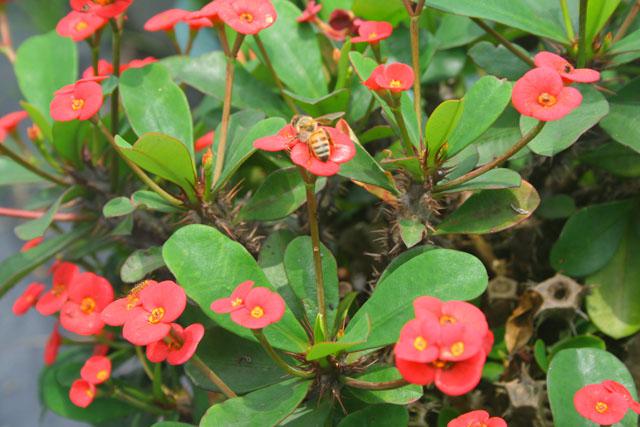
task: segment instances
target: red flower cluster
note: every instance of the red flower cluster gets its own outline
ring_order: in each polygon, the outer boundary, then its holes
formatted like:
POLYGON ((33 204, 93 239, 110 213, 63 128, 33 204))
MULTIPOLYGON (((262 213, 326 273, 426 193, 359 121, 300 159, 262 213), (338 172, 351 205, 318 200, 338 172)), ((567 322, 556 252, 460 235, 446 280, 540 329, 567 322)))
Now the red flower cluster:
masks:
POLYGON ((460 301, 444 302, 436 298, 426 296, 415 299, 414 306, 416 318, 405 324, 401 331, 399 339, 394 349, 396 366, 405 380, 414 384, 425 385, 434 383, 439 390, 448 395, 455 396, 464 394, 476 387, 480 380, 484 363, 493 343, 493 335, 489 329, 485 316, 479 309, 471 304, 460 301))
MULTIPOLYGON (((20 252, 26 252, 33 248, 38 246, 44 241, 44 237, 38 237, 28 241, 21 247, 20 252)), ((36 139, 34 138, 30 138, 31 140, 36 139)))
POLYGON ((591 384, 584 387, 577 391, 574 396, 574 405, 578 413, 582 416, 600 425, 611 425, 617 423, 623 419, 629 409, 640 414, 640 403, 634 400, 631 394, 625 386, 615 381, 607 380, 599 384, 591 384))
POLYGON ((507 427, 505 420, 499 417, 490 417, 489 413, 483 410, 476 410, 464 414, 450 421, 447 425, 447 427, 507 427))
POLYGON ((3 142, 6 138, 7 135, 11 134, 16 131, 16 129, 20 122, 28 117, 28 114, 24 111, 17 111, 5 115, 5 116, 0 117, 0 142, 3 142))
POLYGON ((35 305, 40 295, 45 289, 45 285, 40 283, 31 283, 25 290, 16 300, 13 305, 12 310, 15 316, 19 316, 24 315, 29 309, 35 305))
POLYGON ((412 68, 406 64, 398 63, 394 63, 385 65, 383 64, 377 66, 369 77, 363 84, 370 89, 376 91, 383 91, 388 90, 394 93, 397 93, 408 90, 412 87, 415 79, 415 75, 412 68))
POLYGON ((70 0, 71 7, 76 11, 82 12, 108 19, 114 18, 123 13, 130 7, 134 0, 70 0))
POLYGON ((81 377, 73 382, 69 392, 69 398, 75 405, 80 407, 85 408, 91 404, 97 394, 96 386, 110 379, 112 366, 110 359, 104 356, 91 356, 85 363, 81 369, 80 373, 81 377))
POLYGON ((342 119, 335 128, 322 126, 317 129, 324 131, 329 143, 329 154, 328 159, 322 161, 312 148, 312 141, 303 142, 299 139, 299 135, 293 125, 289 124, 280 130, 277 135, 261 138, 253 142, 254 148, 272 152, 287 150, 290 154, 292 162, 304 168, 314 175, 321 176, 331 176, 337 174, 340 169, 340 164, 348 162, 355 156, 356 152, 354 143, 344 129, 349 127, 342 119))
MULTIPOLYGON (((88 67, 83 71, 82 78, 84 80, 92 80, 99 81, 107 78, 115 71, 113 66, 108 60, 101 59, 98 63, 98 74, 96 77, 93 66, 88 67)), ((141 68, 147 65, 159 61, 153 57, 148 57, 143 59, 136 59, 120 66, 119 70, 120 74, 131 68, 141 68)))
POLYGON ((256 34, 272 25, 277 18, 277 14, 270 0, 214 0, 206 5, 201 9, 188 15, 189 19, 207 18, 214 24, 221 22, 229 26, 239 33, 247 35, 251 35, 256 34))
POLYGON ((241 326, 251 329, 261 329, 280 320, 284 314, 286 306, 282 297, 277 293, 263 287, 259 287, 253 288, 254 282, 249 280, 238 285, 232 293, 230 297, 218 299, 211 304, 212 311, 219 314, 231 313, 231 319, 241 326))
POLYGON ((68 37, 77 42, 84 40, 90 37, 105 26, 108 21, 109 20, 94 14, 80 12, 73 10, 57 23, 56 30, 60 36, 68 37))
POLYGON ((574 82, 587 83, 597 82, 600 78, 600 73, 590 69, 574 69, 572 65, 563 58, 550 52, 542 52, 535 56, 536 68, 528 72, 514 84, 512 102, 515 108, 523 115, 536 118, 541 121, 552 121, 561 119, 580 106, 582 99, 581 93, 576 88, 565 86, 574 82))

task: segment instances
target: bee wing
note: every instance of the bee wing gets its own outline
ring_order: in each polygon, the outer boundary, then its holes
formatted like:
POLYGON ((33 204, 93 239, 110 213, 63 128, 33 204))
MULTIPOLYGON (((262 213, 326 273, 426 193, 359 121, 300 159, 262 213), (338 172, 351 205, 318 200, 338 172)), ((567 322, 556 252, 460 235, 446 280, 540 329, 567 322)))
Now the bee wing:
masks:
POLYGON ((337 120, 345 115, 345 112, 338 112, 334 113, 331 113, 315 118, 316 121, 323 125, 329 125, 336 120, 337 120))

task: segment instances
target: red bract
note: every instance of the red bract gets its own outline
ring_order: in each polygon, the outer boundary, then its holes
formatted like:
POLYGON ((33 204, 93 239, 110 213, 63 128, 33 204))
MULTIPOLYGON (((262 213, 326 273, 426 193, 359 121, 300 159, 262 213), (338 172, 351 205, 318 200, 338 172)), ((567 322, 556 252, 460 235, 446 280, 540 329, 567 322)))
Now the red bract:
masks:
POLYGON ((35 238, 28 241, 21 247, 20 252, 26 252, 35 247, 36 247, 42 243, 44 239, 43 237, 37 237, 39 238, 35 238))
POLYGON ((152 57, 147 57, 143 59, 137 59, 133 60, 128 63, 123 65, 119 68, 121 73, 131 68, 142 68, 145 66, 158 61, 156 58, 152 57))
POLYGON ((382 21, 365 21, 360 24, 358 28, 358 36, 351 39, 353 43, 367 42, 370 43, 376 43, 389 37, 392 33, 393 27, 390 23, 382 21))
POLYGON ((204 326, 198 323, 193 324, 183 329, 180 325, 173 323, 171 326, 172 329, 170 334, 162 340, 149 344, 146 349, 147 358, 152 362, 159 363, 166 360, 171 365, 180 365, 185 363, 192 357, 196 350, 199 343, 204 335, 204 326))
POLYGON ((196 31, 202 28, 209 28, 214 26, 211 20, 207 18, 195 16, 189 13, 183 20, 189 27, 191 31, 196 31))
POLYGON ((315 0, 310 0, 307 4, 305 9, 301 15, 296 18, 296 21, 300 23, 305 22, 309 22, 317 20, 317 15, 322 8, 323 5, 317 4, 315 0))
POLYGON ((297 133, 292 125, 289 124, 284 127, 275 135, 261 138, 254 141, 253 145, 256 149, 260 149, 266 151, 273 152, 291 149, 297 142, 297 133))
POLYGON ((329 17, 328 24, 329 30, 325 31, 326 35, 335 40, 342 41, 349 35, 353 35, 357 34, 358 26, 361 21, 354 16, 353 11, 341 9, 334 9, 329 17))
POLYGON ((406 64, 398 63, 393 63, 386 65, 380 65, 376 67, 368 79, 364 82, 365 86, 375 91, 384 90, 388 90, 395 93, 405 91, 411 88, 414 82, 415 76, 412 68, 406 64))
POLYGON ((252 289, 254 282, 249 280, 238 285, 231 294, 231 296, 226 298, 222 298, 215 301, 210 306, 211 310, 218 314, 229 313, 244 307, 246 297, 252 289))
POLYGON ((141 305, 139 294, 146 286, 158 284, 156 281, 149 280, 145 280, 133 288, 126 297, 117 299, 109 304, 101 313, 101 318, 107 325, 114 326, 121 326, 125 324, 133 312, 133 310, 141 305))
POLYGON ((59 327, 57 321, 45 345, 44 352, 44 362, 47 366, 53 364, 56 360, 60 345, 62 341, 62 337, 59 332, 59 327))
POLYGON ((441 325, 456 324, 460 323, 471 329, 481 338, 485 336, 489 330, 487 321, 483 312, 475 306, 469 303, 462 301, 449 301, 445 302, 433 297, 427 296, 423 296, 415 299, 413 304, 416 317, 419 318, 430 315, 435 315, 441 325))
POLYGON ((439 352, 440 328, 437 320, 434 316, 419 319, 415 319, 408 322, 404 325, 400 333, 400 337, 395 346, 394 351, 397 356, 409 361, 425 363, 434 361, 438 358, 439 352))
POLYGON ((602 384, 591 384, 582 388, 576 392, 573 399, 575 408, 580 415, 600 425, 611 425, 616 423, 623 419, 629 407, 628 403, 623 395, 611 391, 602 384))
MULTIPOLYGON (((231 319, 236 323, 244 327, 251 329, 260 329, 277 322, 281 319, 285 311, 285 302, 279 294, 263 287, 258 287, 250 290, 245 299, 243 305, 233 306, 233 301, 228 305, 231 305, 231 319)), ((242 285, 246 286, 248 282, 244 282, 242 285)), ((220 303, 221 307, 224 304, 220 303)), ((227 305, 226 309, 230 308, 227 305)))
POLYGON ((219 3, 218 11, 218 15, 223 22, 239 33, 247 35, 253 35, 273 25, 277 17, 276 11, 269 0, 225 0, 219 3))
POLYGON ((70 0, 71 7, 75 10, 99 16, 108 19, 116 17, 126 11, 134 0, 70 0))
POLYGON ((94 77, 102 77, 107 77, 113 73, 114 71, 113 65, 108 61, 101 58, 98 62, 98 75, 96 76, 93 66, 91 66, 84 70, 82 77, 84 79, 90 79, 94 77))
POLYGON ((112 365, 110 359, 104 356, 92 356, 86 361, 81 369, 80 374, 83 380, 95 385, 100 384, 108 380, 111 374, 112 365))
POLYGON ((191 16, 194 18, 206 18, 215 23, 220 22, 219 15, 218 17, 218 12, 220 4, 223 0, 214 0, 207 4, 198 11, 192 12, 191 16))
POLYGON ((140 291, 139 295, 141 306, 134 309, 124 326, 123 333, 124 338, 136 345, 146 345, 163 339, 170 331, 170 324, 178 318, 184 310, 186 305, 186 295, 183 289, 172 281, 165 281, 149 285, 140 291))
POLYGON ((556 71, 546 67, 531 70, 515 83, 512 95, 512 102, 515 108, 523 115, 536 118, 541 121, 549 121, 558 120, 569 114, 582 103, 582 95, 577 89, 564 86, 562 78, 556 71))
POLYGON ((476 331, 466 325, 460 324, 446 324, 441 327, 440 332, 440 354, 439 359, 443 361, 456 362, 462 361, 468 359, 480 351, 484 353, 483 346, 483 341, 484 335, 478 335, 476 331))
POLYGON ((39 295, 44 291, 46 285, 39 283, 31 283, 25 290, 16 300, 13 305, 12 310, 15 316, 20 316, 26 313, 29 309, 35 305, 39 295))
POLYGON ((62 262, 53 270, 52 285, 52 289, 40 297, 36 305, 36 310, 42 315, 47 316, 58 312, 62 307, 68 298, 68 289, 71 284, 79 273, 76 265, 66 262, 62 262))
POLYGON ((633 397, 627 388, 622 384, 618 382, 611 380, 606 380, 601 383, 606 389, 612 392, 617 393, 623 396, 629 405, 630 409, 631 409, 635 412, 640 414, 640 403, 636 402, 633 397))
POLYGON ((196 152, 200 152, 204 150, 212 145, 214 141, 214 135, 215 135, 214 131, 210 131, 196 140, 194 144, 194 148, 196 152))
POLYGON ((7 136, 7 133, 5 129, 4 128, 0 128, 0 142, 4 142, 7 136))
POLYGON ((15 131, 20 122, 28 117, 28 114, 24 111, 17 111, 15 112, 9 113, 2 117, 0 117, 0 128, 1 128, 8 133, 11 133, 15 131))
POLYGON ((450 421, 447 425, 447 427, 507 427, 505 420, 499 417, 490 417, 490 415, 487 411, 481 410, 476 410, 464 414, 450 421))
POLYGON ((70 87, 66 87, 57 92, 50 106, 50 114, 53 119, 60 122, 76 120, 86 120, 96 115, 102 106, 103 100, 102 87, 97 83, 93 81, 81 81, 70 87))
POLYGON ((93 401, 95 397, 96 393, 96 389, 95 385, 88 382, 82 379, 78 379, 73 382, 69 392, 69 397, 72 403, 77 406, 84 408, 88 407, 93 401))
POLYGON ((68 37, 77 42, 84 40, 93 35, 98 30, 102 28, 108 21, 102 17, 91 14, 74 11, 72 11, 59 21, 56 27, 56 30, 58 34, 64 37, 68 37))
POLYGON ((169 31, 173 29, 177 23, 178 23, 190 13, 188 11, 180 9, 169 9, 159 13, 150 18, 144 25, 144 29, 151 32, 162 31, 169 31))
POLYGON ((535 57, 534 62, 537 67, 547 67, 552 69, 559 73, 565 83, 592 83, 600 80, 600 74, 597 70, 582 68, 584 69, 576 69, 566 60, 561 56, 548 52, 540 52, 535 57))
POLYGON ((113 301, 113 290, 111 284, 104 278, 93 273, 87 272, 78 275, 72 283, 68 291, 69 299, 62 308, 60 315, 60 321, 62 326, 66 329, 79 335, 87 336, 99 333, 104 326, 100 313, 107 305, 113 301))

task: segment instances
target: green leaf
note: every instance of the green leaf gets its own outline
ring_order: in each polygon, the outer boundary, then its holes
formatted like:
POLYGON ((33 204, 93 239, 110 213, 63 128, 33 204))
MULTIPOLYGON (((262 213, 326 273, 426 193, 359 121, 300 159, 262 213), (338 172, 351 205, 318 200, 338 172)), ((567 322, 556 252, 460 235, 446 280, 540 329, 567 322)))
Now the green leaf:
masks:
POLYGON ((162 251, 161 247, 153 247, 146 249, 140 249, 133 252, 124 262, 120 270, 120 276, 122 281, 126 283, 134 283, 142 280, 150 273, 160 268, 166 266, 162 257, 162 251))
POLYGON ((306 360, 309 361, 317 360, 326 357, 330 355, 336 355, 349 349, 359 344, 363 343, 363 341, 350 343, 346 342, 318 342, 312 345, 309 349, 306 355, 306 360))
POLYGON ((341 341, 349 342, 358 340, 359 323, 366 322, 367 315, 371 321, 371 333, 367 342, 354 348, 356 350, 380 347, 395 342, 402 326, 414 316, 412 306, 414 299, 420 296, 427 295, 446 300, 471 300, 484 292, 488 283, 487 273, 482 263, 474 256, 466 253, 447 249, 432 249, 425 252, 416 251, 414 256, 393 268, 392 272, 383 274, 371 297, 358 311, 350 322, 341 341))
POLYGON ((539 367, 546 373, 549 367, 549 362, 547 354, 546 346, 543 340, 537 339, 534 346, 534 357, 539 367))
POLYGON ((15 228, 15 233, 18 238, 25 241, 44 236, 44 235, 51 224, 55 215, 62 204, 67 202, 78 196, 80 188, 78 187, 72 187, 63 193, 62 193, 50 207, 41 217, 23 223, 15 228))
MULTIPOLYGON (((248 220, 270 221, 284 218, 302 206, 306 199, 306 189, 305 184, 300 175, 300 173, 296 167, 279 169, 269 175, 246 205, 244 205, 239 214, 241 218, 248 220)), ((321 178, 316 181, 315 188, 316 193, 322 190, 326 184, 326 178, 321 178)))
POLYGON ((413 217, 411 218, 403 218, 398 221, 398 223, 400 230, 400 235, 403 242, 407 247, 407 248, 411 248, 417 244, 422 240, 426 230, 425 225, 417 218, 413 217))
POLYGON ((255 391, 244 396, 231 399, 219 404, 213 405, 206 413, 201 420, 200 427, 232 426, 237 427, 272 427, 277 425, 286 418, 295 410, 305 397, 312 383, 311 381, 301 381, 293 379, 255 391))
POLYGON ((520 187, 515 189, 485 190, 473 195, 461 206, 436 227, 435 235, 452 234, 481 234, 498 232, 515 226, 531 216, 540 203, 539 195, 533 186, 526 181, 522 180, 520 187))
POLYGON ((59 36, 54 30, 46 34, 32 37, 25 41, 18 49, 14 68, 20 89, 27 101, 48 117, 50 104, 54 96, 54 92, 66 85, 74 83, 77 75, 78 57, 75 43, 70 39, 59 36))
POLYGON ((633 334, 640 330, 640 261, 640 234, 629 225, 625 232, 618 248, 613 257, 602 269, 586 278, 586 283, 592 286, 592 291, 587 297, 587 311, 592 322, 604 333, 614 338, 619 339, 633 334))
POLYGON ((374 427, 405 426, 409 424, 409 417, 408 410, 402 406, 386 404, 368 406, 364 409, 351 413, 340 421, 337 427, 363 427, 361 426, 374 427))
POLYGON ((390 126, 383 125, 379 125, 370 128, 363 133, 360 137, 361 144, 366 144, 370 142, 379 140, 393 137, 394 133, 390 126))
POLYGON ((603 29, 619 5, 621 0, 590 0, 587 7, 586 26, 586 34, 587 48, 590 57, 593 53, 593 45, 596 38, 603 29))
MULTIPOLYGON (((221 328, 217 327, 207 330, 204 337, 197 350, 197 356, 218 375, 234 392, 244 394, 271 385, 281 382, 287 376, 279 366, 274 363, 264 350, 258 343, 241 338, 221 328)), ((217 387, 195 366, 191 363, 186 364, 186 373, 198 387, 211 391, 219 391, 217 387)))
POLYGON ((29 117, 35 125, 37 125, 46 140, 51 141, 53 140, 52 131, 52 127, 49 121, 49 115, 43 113, 35 106, 24 101, 21 101, 20 104, 23 109, 28 113, 29 117))
POLYGON ((618 55, 623 53, 632 52, 638 53, 638 48, 640 41, 640 29, 637 29, 620 40, 614 44, 608 53, 614 55, 618 55))
MULTIPOLYGON (((547 156, 552 156, 564 150, 573 144, 585 133, 594 126, 609 113, 609 104, 601 93, 591 86, 587 85, 580 85, 579 88, 583 95, 582 104, 570 114, 562 119, 547 123, 540 133, 528 144, 528 148, 536 154, 547 156)), ((529 117, 522 116, 520 123, 522 134, 529 132, 539 121, 529 117)))
POLYGON ((427 5, 434 8, 448 12, 466 16, 491 20, 539 36, 547 38, 563 43, 569 44, 564 30, 554 18, 551 11, 546 8, 535 9, 524 0, 485 0, 480 3, 475 0, 430 0, 427 5))
POLYGON ((448 142, 450 137, 460 120, 464 108, 464 104, 462 100, 447 100, 440 104, 433 112, 429 118, 426 125, 425 134, 429 156, 430 165, 434 165, 436 157, 441 147, 448 142))
POLYGON ((174 213, 181 212, 181 209, 169 203, 158 194, 152 191, 142 190, 137 190, 131 197, 131 201, 137 210, 138 208, 167 213, 174 213))
POLYGON ((365 20, 374 21, 386 21, 395 24, 399 23, 402 19, 406 18, 406 11, 402 3, 390 2, 387 0, 354 0, 352 10, 355 15, 365 20))
POLYGON ((451 157, 461 151, 481 136, 500 116, 510 102, 512 87, 510 82, 491 76, 485 76, 475 83, 463 98, 464 107, 458 123, 448 139, 447 156, 451 157))
POLYGON ((91 134, 92 129, 90 124, 85 121, 74 120, 67 122, 54 122, 52 130, 52 137, 53 145, 57 153, 65 160, 77 167, 83 167, 82 150, 83 145, 91 134))
MULTIPOLYGON (((253 258, 241 244, 233 241, 212 227, 201 225, 190 225, 177 230, 163 246, 163 255, 165 262, 189 297, 197 303, 207 315, 223 327, 238 335, 254 339, 253 334, 247 329, 232 322, 228 315, 216 314, 209 307, 214 300, 224 297, 228 297, 237 285, 247 280, 253 280, 256 286, 261 286, 273 289, 266 277, 253 258)), ((280 321, 265 328, 264 332, 269 340, 275 347, 294 352, 305 352, 308 344, 306 333, 291 312, 287 310, 280 321)))
POLYGON ((315 402, 310 402, 305 405, 299 407, 279 425, 289 427, 327 426, 325 425, 330 416, 333 408, 333 403, 329 401, 325 401, 324 403, 319 404, 315 402))
POLYGON ((168 421, 162 421, 154 424, 150 427, 195 427, 191 424, 183 423, 184 422, 168 421))
POLYGON ((540 206, 536 212, 536 214, 545 219, 561 219, 570 217, 577 210, 574 199, 570 196, 565 194, 558 194, 543 198, 541 202, 540 206))
MULTIPOLYGON (((623 363, 610 353, 599 349, 581 348, 583 349, 569 349, 559 352, 551 362, 547 376, 547 386, 555 427, 593 427, 594 423, 584 418, 577 412, 573 403, 573 397, 578 390, 586 385, 599 383, 605 380, 613 380, 621 383, 630 391, 633 397, 637 397, 635 385, 632 377, 623 363)), ((613 425, 617 427, 633 427, 637 426, 638 415, 629 410, 621 422, 613 425)))
POLYGON ((580 335, 576 336, 573 336, 566 339, 560 341, 556 344, 550 348, 549 358, 552 358, 561 351, 566 349, 573 348, 595 348, 603 350, 606 350, 606 344, 603 339, 596 336, 590 335, 580 335))
MULTIPOLYGON (((318 313, 316 281, 312 242, 310 236, 300 236, 293 240, 287 247, 284 258, 284 264, 287 274, 289 284, 303 304, 307 317, 311 321, 315 320, 318 313)), ((337 265, 331 251, 321 244, 320 250, 324 283, 327 324, 332 325, 334 321, 339 301, 337 265)))
POLYGON ((466 45, 485 34, 483 30, 470 19, 462 16, 450 14, 443 14, 435 34, 435 38, 439 41, 438 49, 445 50, 466 45))
POLYGON ((312 98, 301 96, 291 92, 287 91, 287 93, 304 112, 310 116, 317 117, 338 112, 343 112, 347 111, 349 102, 349 91, 346 89, 341 89, 318 98, 312 98))
MULTIPOLYGON (((526 72, 530 70, 530 66, 503 46, 499 45, 495 46, 491 43, 487 41, 482 41, 472 46, 468 53, 471 58, 480 68, 484 69, 487 73, 500 78, 506 78, 509 80, 514 81, 523 76, 526 72)), ((527 51, 519 46, 514 45, 526 55, 528 55, 527 51)))
POLYGON ((168 69, 161 64, 155 63, 142 68, 131 68, 124 72, 120 78, 120 93, 123 105, 130 122, 131 126, 138 136, 151 132, 165 134, 178 140, 186 147, 190 157, 194 157, 192 120, 188 102, 184 92, 172 81, 168 69))
POLYGON ((626 146, 615 142, 611 142, 600 146, 590 151, 583 153, 580 157, 581 161, 589 165, 603 169, 612 174, 623 177, 630 178, 640 177, 640 153, 626 146))
POLYGON ((636 78, 618 91, 617 95, 610 99, 610 112, 601 122, 601 126, 613 139, 622 144, 627 146, 640 153, 640 129, 635 126, 629 126, 629 124, 634 122, 640 115, 640 78, 636 78))
POLYGON ((491 190, 520 187, 522 181, 520 175, 516 172, 510 169, 502 168, 496 168, 467 182, 450 189, 445 190, 440 193, 452 193, 464 191, 491 190))
POLYGON ((133 212, 135 208, 130 199, 125 197, 116 197, 116 198, 109 200, 103 207, 102 211, 104 216, 107 218, 117 217, 127 215, 133 212))
POLYGON ((3 157, 0 160, 0 187, 5 186, 13 186, 19 184, 28 184, 44 182, 44 179, 18 164, 7 158, 3 157))
MULTIPOLYGON (((423 395, 422 387, 414 384, 410 384, 405 386, 394 389, 384 390, 366 390, 349 387, 349 392, 357 398, 368 404, 374 404, 385 403, 399 405, 407 405, 420 399, 423 395)), ((365 374, 355 377, 360 380, 372 382, 382 382, 393 381, 401 378, 400 374, 396 368, 391 366, 378 369, 374 368, 365 374)))
POLYGON ((604 267, 613 257, 619 246, 627 225, 627 221, 633 205, 631 201, 621 201, 591 206, 578 211, 567 221, 558 239, 551 249, 550 260, 552 266, 555 270, 571 276, 581 277, 594 273, 604 267))

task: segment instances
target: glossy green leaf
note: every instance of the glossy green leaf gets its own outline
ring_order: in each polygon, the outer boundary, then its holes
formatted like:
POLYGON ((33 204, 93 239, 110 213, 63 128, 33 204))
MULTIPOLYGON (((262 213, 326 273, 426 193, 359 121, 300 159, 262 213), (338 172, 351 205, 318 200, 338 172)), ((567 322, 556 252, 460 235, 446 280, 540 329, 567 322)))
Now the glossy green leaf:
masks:
POLYGON ((214 405, 209 409, 201 420, 200 427, 232 426, 237 427, 274 427, 291 414, 303 400, 312 383, 311 381, 303 381, 293 379, 255 391, 244 396, 231 399, 219 404, 214 405))
POLYGON ((402 3, 390 2, 387 0, 353 0, 352 10, 355 15, 365 20, 382 21, 392 22, 392 24, 396 24, 401 20, 406 18, 406 11, 402 3))
POLYGON ((102 211, 103 215, 107 218, 117 217, 127 215, 133 212, 135 208, 130 199, 125 197, 116 197, 116 198, 109 200, 103 207, 102 211))
POLYGON ((420 253, 416 251, 414 256, 399 265, 394 266, 391 272, 383 275, 370 299, 362 306, 351 320, 341 341, 358 341, 359 323, 366 322, 367 315, 371 321, 371 333, 367 342, 354 348, 358 350, 378 347, 390 344, 396 341, 401 327, 414 316, 412 307, 413 299, 427 294, 444 300, 470 300, 482 294, 487 287, 488 279, 485 268, 477 258, 467 253, 445 249, 432 249, 420 253))
MULTIPOLYGON (((385 403, 399 405, 407 405, 420 399, 423 395, 422 387, 418 385, 411 384, 394 389, 384 390, 367 390, 348 387, 349 392, 357 398, 369 404, 374 404, 385 403)), ((355 377, 360 380, 372 382, 384 382, 397 380, 402 377, 396 368, 390 366, 379 369, 375 369, 375 367, 365 374, 355 377)))
POLYGON ((29 117, 34 124, 38 126, 44 138, 49 141, 52 141, 53 137, 52 132, 52 126, 49 120, 50 120, 48 110, 45 110, 45 112, 40 111, 36 106, 24 101, 21 101, 20 104, 23 109, 28 113, 29 117))
POLYGON ((338 112, 347 112, 349 101, 349 91, 345 89, 341 89, 318 98, 311 98, 298 95, 291 92, 287 91, 288 94, 301 109, 307 114, 314 117, 319 117, 324 115, 331 114, 338 112))
POLYGON ((75 82, 77 74, 78 62, 77 50, 75 44, 71 39, 59 36, 54 30, 46 34, 32 37, 23 42, 18 49, 14 68, 20 89, 27 101, 48 117, 49 107, 56 91, 64 86, 75 82))
POLYGON ((549 359, 548 359, 546 346, 543 340, 537 339, 534 346, 534 357, 539 367, 546 373, 549 367, 549 359))
POLYGON ((309 349, 306 355, 306 360, 309 361, 317 360, 326 357, 330 355, 337 355, 342 352, 348 350, 358 344, 362 344, 362 340, 361 342, 355 342, 351 343, 347 342, 318 342, 312 345, 309 349))
POLYGON ((459 122, 464 108, 464 104, 462 100, 447 100, 440 104, 433 112, 430 116, 427 122, 425 132, 425 137, 429 155, 429 160, 431 165, 435 164, 435 159, 438 154, 441 147, 450 140, 449 139, 459 122))
MULTIPOLYGON (((502 45, 494 45, 486 40, 473 45, 468 53, 471 58, 480 68, 484 69, 487 73, 500 78, 506 78, 512 81, 517 80, 530 70, 530 66, 525 62, 511 52, 502 45)), ((527 51, 516 44, 515 46, 525 54, 528 55, 527 51)))
POLYGON ((617 176, 629 178, 640 177, 640 153, 626 146, 615 142, 611 142, 584 153, 580 157, 581 161, 591 166, 603 169, 617 176))
MULTIPOLYGON (((253 280, 255 285, 272 288, 263 272, 253 258, 242 245, 230 239, 212 227, 201 225, 190 225, 177 230, 163 246, 163 258, 179 284, 183 286, 188 296, 196 302, 206 314, 223 327, 238 335, 253 339, 253 334, 247 329, 232 322, 228 315, 212 313, 210 306, 214 300, 224 297, 228 297, 237 285, 247 280, 253 280)), ((264 331, 269 340, 275 347, 295 352, 305 352, 307 345, 307 336, 303 329, 291 312, 287 310, 282 318, 278 323, 268 326, 264 331)))
POLYGON ((2 157, 0 160, 0 187, 5 186, 11 186, 19 184, 28 184, 45 182, 44 179, 19 165, 6 157, 2 157))
POLYGON ((452 14, 443 14, 442 18, 435 33, 435 37, 439 43, 438 48, 444 50, 466 45, 485 34, 483 30, 470 19, 466 17, 452 14))
POLYGON ((402 218, 398 221, 398 225, 400 229, 400 236, 404 244, 409 248, 410 248, 421 242, 423 238, 426 231, 425 225, 417 218, 411 217, 413 218, 402 218))
POLYGON ((370 142, 379 140, 393 137, 394 133, 390 126, 382 125, 371 127, 363 133, 362 133, 359 139, 362 144, 366 144, 370 142))
POLYGON ((311 401, 305 405, 299 407, 279 425, 289 427, 300 427, 321 426, 325 426, 327 421, 331 415, 333 407, 332 402, 326 401, 320 404, 311 401))
POLYGON ((53 145, 57 153, 65 160, 77 167, 83 167, 82 148, 86 140, 91 136, 92 129, 91 124, 84 121, 79 121, 76 120, 67 122, 54 122, 52 129, 52 137, 53 145))
POLYGON ((363 427, 361 426, 374 427, 405 426, 409 424, 409 416, 407 407, 388 404, 382 404, 378 405, 373 405, 354 412, 348 415, 339 422, 338 427, 363 427))
POLYGON ((461 206, 436 227, 436 234, 481 234, 498 232, 515 226, 531 216, 540 203, 539 195, 533 186, 526 181, 522 180, 520 187, 515 189, 485 190, 473 195, 461 206))
POLYGON ((453 188, 440 192, 443 193, 451 193, 465 191, 491 190, 520 187, 522 181, 520 175, 516 172, 510 169, 502 168, 496 168, 467 182, 453 188))
POLYGON ((56 200, 43 215, 38 218, 23 223, 15 228, 15 233, 17 237, 25 241, 44 236, 47 230, 53 221, 54 216, 58 211, 63 203, 73 200, 79 193, 79 187, 71 187, 59 196, 56 200))
POLYGON ((632 52, 638 53, 638 48, 640 41, 640 29, 637 29, 626 36, 614 44, 610 50, 609 53, 613 55, 619 55, 623 53, 632 52))
POLYGON ((592 54, 593 45, 596 38, 603 29, 619 5, 621 0, 590 0, 587 7, 586 26, 586 38, 588 51, 592 54))
POLYGON ((610 112, 601 122, 601 126, 613 139, 622 144, 627 146, 640 153, 640 129, 636 126, 628 125, 635 122, 640 115, 640 78, 636 78, 618 91, 617 95, 610 99, 610 112))
POLYGON ((579 335, 567 338, 560 341, 551 347, 549 357, 550 359, 563 350, 571 348, 595 348, 603 350, 606 350, 606 344, 603 339, 593 335, 579 335))
POLYGON ((162 257, 162 251, 161 247, 152 247, 148 249, 139 249, 130 254, 122 265, 120 272, 121 280, 126 283, 135 283, 144 279, 150 273, 160 268, 166 266, 162 257))
POLYGON ((132 128, 138 136, 151 132, 165 134, 178 140, 186 147, 190 157, 194 157, 192 119, 187 98, 181 89, 172 81, 169 71, 162 64, 154 63, 142 68, 130 68, 121 75, 119 85, 122 102, 132 128))
POLYGON ((551 266, 557 271, 572 276, 581 277, 594 273, 604 267, 612 258, 617 251, 627 226, 627 221, 633 205, 631 201, 620 201, 586 207, 573 214, 565 225, 558 239, 552 248, 550 255, 551 266))
MULTIPOLYGON (((589 384, 599 383, 605 380, 613 380, 621 383, 631 392, 632 396, 637 397, 635 385, 632 377, 624 364, 613 355, 603 350, 582 348, 583 349, 567 349, 558 353, 551 362, 547 376, 547 386, 555 427, 594 427, 594 423, 584 418, 577 412, 573 403, 573 397, 579 389, 589 384)), ((614 424, 615 427, 633 427, 637 426, 638 415, 629 410, 626 416, 620 423, 614 424)))
POLYGON ((131 195, 131 201, 137 209, 144 209, 166 213, 174 213, 181 212, 181 209, 169 203, 158 194, 153 191, 143 190, 139 190, 131 195))
POLYGON ((558 194, 543 198, 541 202, 540 206, 536 212, 536 214, 545 219, 561 219, 570 217, 577 209, 573 198, 565 194, 558 194))

